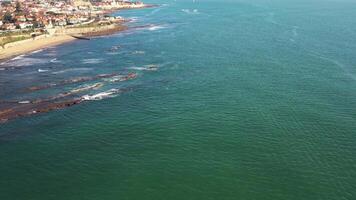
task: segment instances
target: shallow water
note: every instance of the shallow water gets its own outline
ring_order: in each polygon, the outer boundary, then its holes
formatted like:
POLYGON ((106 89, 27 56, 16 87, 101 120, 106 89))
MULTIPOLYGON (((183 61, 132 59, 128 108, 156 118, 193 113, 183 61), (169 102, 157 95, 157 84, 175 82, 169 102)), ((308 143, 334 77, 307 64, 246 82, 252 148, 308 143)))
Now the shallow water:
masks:
POLYGON ((285 1, 239 0, 214 0, 198 1, 178 0, 174 1, 151 1, 163 6, 148 9, 124 11, 116 14, 135 19, 129 26, 140 27, 110 36, 98 37, 89 41, 76 41, 22 56, 2 64, 15 68, 0 71, 0 100, 20 101, 45 98, 95 84, 103 84, 100 88, 85 91, 76 95, 92 97, 97 101, 86 101, 76 106, 47 113, 16 119, 0 125, 0 199, 94 199, 274 199, 336 199, 354 199, 356 195, 356 81, 356 20, 356 3, 352 1, 294 0, 285 1), (126 74, 130 72, 138 73, 136 79, 115 82, 108 79, 98 79, 83 83, 65 85, 28 93, 26 88, 60 82, 78 77, 88 77, 113 73, 126 74), (122 90, 105 98, 100 97, 111 92, 122 90), (157 66, 157 70, 145 70, 148 66, 157 66))

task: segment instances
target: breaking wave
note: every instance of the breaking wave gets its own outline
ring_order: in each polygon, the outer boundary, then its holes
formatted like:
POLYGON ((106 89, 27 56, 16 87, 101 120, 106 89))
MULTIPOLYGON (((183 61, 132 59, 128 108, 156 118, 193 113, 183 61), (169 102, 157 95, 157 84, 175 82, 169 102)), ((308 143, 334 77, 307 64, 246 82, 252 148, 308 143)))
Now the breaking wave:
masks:
POLYGON ((166 28, 167 27, 159 25, 155 25, 148 28, 149 31, 154 31, 166 28))
POLYGON ((39 50, 34 51, 29 54, 34 54, 39 53, 43 51, 43 49, 39 49, 39 50))
POLYGON ((145 65, 142 67, 131 67, 127 69, 129 69, 141 71, 157 71, 159 66, 154 64, 150 64, 152 65, 145 65))
POLYGON ((70 69, 59 70, 61 71, 52 72, 52 74, 60 74, 76 71, 88 71, 93 69, 91 68, 68 68, 70 69))
POLYGON ((55 59, 51 59, 50 62, 53 63, 57 63, 62 62, 56 59, 58 58, 53 58, 55 59))
POLYGON ((15 67, 22 67, 34 65, 39 65, 43 64, 48 63, 48 60, 46 59, 35 58, 25 57, 27 55, 20 55, 6 62, 1 64, 2 65, 10 66, 15 67))
POLYGON ((133 54, 145 54, 145 51, 135 51, 133 52, 131 53, 133 54))
POLYGON ((93 58, 89 59, 83 59, 81 62, 84 64, 98 64, 103 62, 103 59, 100 59, 93 58))
POLYGON ((88 85, 88 84, 77 88, 70 91, 70 93, 77 93, 82 92, 84 91, 93 89, 93 90, 101 88, 104 84, 102 83, 94 83, 96 84, 92 84, 88 85))
POLYGON ((44 69, 38 69, 37 71, 40 73, 47 72, 50 70, 44 69))
POLYGON ((198 10, 196 9, 191 10, 189 9, 182 9, 182 12, 189 14, 200 14, 198 10))
POLYGON ((116 97, 121 91, 120 89, 110 89, 110 90, 103 92, 98 93, 93 95, 86 95, 82 96, 82 99, 85 101, 91 101, 100 100, 108 98, 116 97))

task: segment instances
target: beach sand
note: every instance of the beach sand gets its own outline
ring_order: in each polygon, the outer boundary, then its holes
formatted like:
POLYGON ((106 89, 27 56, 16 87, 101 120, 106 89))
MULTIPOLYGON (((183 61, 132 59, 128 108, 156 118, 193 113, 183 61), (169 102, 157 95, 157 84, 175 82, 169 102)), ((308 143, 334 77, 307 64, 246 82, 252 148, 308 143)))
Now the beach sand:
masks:
POLYGON ((4 60, 6 60, 19 55, 27 53, 44 48, 61 44, 67 42, 75 40, 76 39, 71 36, 67 35, 62 35, 58 36, 54 36, 36 40, 29 41, 25 43, 23 43, 17 46, 10 47, 6 49, 1 49, 0 52, 0 62, 4 60))

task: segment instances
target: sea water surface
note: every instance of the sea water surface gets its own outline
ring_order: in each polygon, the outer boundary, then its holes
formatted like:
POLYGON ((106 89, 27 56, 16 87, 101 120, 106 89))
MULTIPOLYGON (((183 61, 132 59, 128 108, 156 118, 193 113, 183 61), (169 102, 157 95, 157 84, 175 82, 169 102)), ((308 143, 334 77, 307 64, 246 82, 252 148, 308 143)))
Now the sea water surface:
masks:
POLYGON ((78 40, 21 56, 1 64, 0 68, 13 67, 0 72, 0 101, 17 101, 45 98, 94 84, 102 85, 78 94, 98 97, 75 106, 46 113, 15 119, 0 125, 0 200, 59 199, 63 200, 170 199, 241 199, 350 200, 356 197, 356 2, 352 0, 194 0, 154 0, 145 2, 161 5, 155 8, 123 11, 114 14, 133 19, 128 25, 136 28, 109 36, 99 37, 89 41, 78 40), (59 82, 77 77, 90 77, 102 74, 136 72, 138 78, 115 83, 111 78, 71 84, 30 92, 25 88, 59 82))

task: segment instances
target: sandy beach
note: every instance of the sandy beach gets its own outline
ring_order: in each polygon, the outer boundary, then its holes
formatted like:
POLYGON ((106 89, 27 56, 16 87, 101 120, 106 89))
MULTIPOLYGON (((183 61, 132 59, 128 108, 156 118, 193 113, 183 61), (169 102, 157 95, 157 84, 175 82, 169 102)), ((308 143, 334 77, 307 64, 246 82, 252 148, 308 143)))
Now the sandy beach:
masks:
POLYGON ((32 40, 17 46, 15 46, 5 49, 0 49, 0 62, 4 60, 9 59, 16 56, 27 53, 44 48, 56 45, 75 40, 76 39, 71 36, 67 35, 62 35, 58 36, 54 36, 40 39, 36 40, 32 40))

